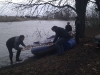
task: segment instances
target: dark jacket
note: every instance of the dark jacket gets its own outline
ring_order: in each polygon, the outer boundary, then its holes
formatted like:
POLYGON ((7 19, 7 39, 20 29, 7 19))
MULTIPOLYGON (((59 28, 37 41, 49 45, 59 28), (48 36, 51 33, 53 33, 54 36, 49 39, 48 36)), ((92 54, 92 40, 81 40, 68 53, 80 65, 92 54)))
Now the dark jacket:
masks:
POLYGON ((20 44, 23 46, 24 46, 26 45, 22 42, 24 41, 19 40, 19 39, 18 35, 17 37, 13 37, 7 40, 6 45, 11 47, 14 48, 18 48, 20 44))
POLYGON ((72 31, 72 29, 71 25, 66 25, 65 30, 69 31, 67 32, 72 31))
POLYGON ((57 27, 55 31, 56 34, 53 42, 54 44, 56 42, 58 38, 64 38, 68 40, 72 37, 71 36, 64 28, 58 27, 57 27))

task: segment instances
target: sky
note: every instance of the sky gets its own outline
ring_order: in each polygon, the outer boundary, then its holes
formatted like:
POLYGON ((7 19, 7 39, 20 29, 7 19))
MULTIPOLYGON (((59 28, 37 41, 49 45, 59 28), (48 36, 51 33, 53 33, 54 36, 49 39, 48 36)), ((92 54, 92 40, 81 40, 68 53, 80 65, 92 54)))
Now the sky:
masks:
MULTIPOLYGON (((14 16, 19 15, 19 16, 24 14, 28 14, 29 12, 29 15, 31 11, 32 13, 33 8, 31 8, 27 10, 27 9, 23 11, 18 11, 17 9, 13 9, 14 5, 6 4, 4 3, 7 1, 17 3, 29 3, 26 1, 30 1, 28 0, 0 0, 0 15, 14 16)), ((53 1, 51 0, 32 0, 35 2, 40 1, 44 2, 43 1, 47 2, 48 1, 53 1)), ((70 2, 72 0, 68 0, 68 4, 73 5, 76 3, 72 2, 74 3, 70 2)), ((62 0, 62 4, 67 3, 66 0, 62 0)), ((57 1, 56 2, 55 4, 58 4, 59 0, 57 1)), ((93 1, 95 0, 90 0, 93 1)), ((39 7, 38 9, 40 9, 39 7)), ((41 12, 43 12, 42 10, 41 12)), ((74 1, 75 0, 73 0, 73 1, 74 1)), ((41 14, 41 13, 40 12, 40 14, 41 14)), ((35 15, 36 15, 36 14, 35 13, 35 15)))

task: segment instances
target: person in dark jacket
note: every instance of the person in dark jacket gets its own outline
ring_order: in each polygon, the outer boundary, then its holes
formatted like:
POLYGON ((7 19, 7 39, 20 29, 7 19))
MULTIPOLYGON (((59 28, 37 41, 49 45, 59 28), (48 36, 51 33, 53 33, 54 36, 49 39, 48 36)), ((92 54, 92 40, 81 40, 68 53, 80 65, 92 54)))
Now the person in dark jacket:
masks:
POLYGON ((67 41, 71 39, 71 35, 63 28, 55 26, 53 26, 52 28, 52 32, 53 30, 56 34, 55 37, 53 41, 53 44, 54 42, 57 50, 57 52, 58 56, 62 55, 64 53, 63 44, 67 41))
POLYGON ((80 27, 81 25, 78 17, 76 17, 75 26, 75 32, 76 30, 75 39, 77 44, 79 44, 80 34, 80 27))
POLYGON ((70 24, 70 22, 67 22, 67 25, 65 27, 65 31, 66 29, 68 33, 69 32, 71 35, 72 27, 70 24))
POLYGON ((12 49, 15 48, 13 49, 17 50, 16 57, 16 61, 23 61, 20 59, 19 58, 21 51, 23 48, 19 47, 20 44, 25 47, 25 44, 23 43, 24 37, 25 39, 24 35, 20 35, 20 36, 13 37, 7 40, 6 45, 8 49, 9 53, 9 57, 12 65, 13 63, 13 59, 12 61, 13 57, 13 54, 12 49))

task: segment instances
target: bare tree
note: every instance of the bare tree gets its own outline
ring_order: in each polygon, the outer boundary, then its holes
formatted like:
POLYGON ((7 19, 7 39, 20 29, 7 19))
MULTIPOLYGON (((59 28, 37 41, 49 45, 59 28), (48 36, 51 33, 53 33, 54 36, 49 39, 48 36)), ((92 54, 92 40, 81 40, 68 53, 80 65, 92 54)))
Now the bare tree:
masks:
POLYGON ((42 11, 56 11, 57 9, 56 8, 64 8, 64 7, 68 7, 71 8, 72 10, 76 11, 75 8, 68 4, 68 0, 65 1, 65 0, 48 0, 47 2, 46 0, 37 0, 37 1, 34 1, 34 0, 27 0, 27 3, 24 3, 24 4, 23 3, 13 3, 13 2, 9 1, 6 2, 7 4, 12 4, 15 5, 15 9, 18 9, 19 11, 26 10, 26 9, 28 10, 28 9, 32 9, 30 10, 30 14, 33 14, 34 15, 36 12, 38 16, 42 11), (54 8, 54 9, 51 8, 54 8), (54 10, 55 9, 55 10, 54 10))

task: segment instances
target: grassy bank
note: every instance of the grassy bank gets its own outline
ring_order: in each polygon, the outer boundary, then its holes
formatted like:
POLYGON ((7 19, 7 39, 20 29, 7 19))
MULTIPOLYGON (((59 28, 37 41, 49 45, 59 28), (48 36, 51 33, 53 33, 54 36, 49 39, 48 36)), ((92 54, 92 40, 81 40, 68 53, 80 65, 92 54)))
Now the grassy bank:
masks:
POLYGON ((80 40, 80 44, 78 45, 76 45, 76 47, 70 50, 65 52, 64 55, 60 56, 57 56, 53 54, 54 55, 48 55, 37 57, 32 57, 27 60, 23 63, 14 65, 0 69, 0 75, 99 75, 100 73, 100 49, 96 49, 96 44, 93 43, 94 39, 94 36, 98 34, 100 34, 100 28, 98 27, 88 27, 90 28, 86 28, 86 37, 81 39, 80 40))

